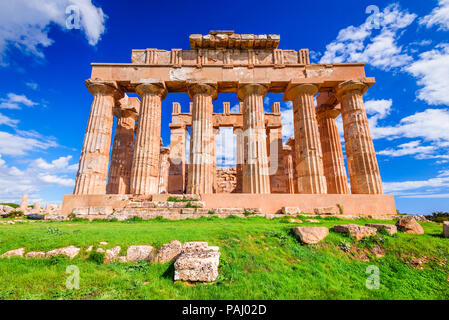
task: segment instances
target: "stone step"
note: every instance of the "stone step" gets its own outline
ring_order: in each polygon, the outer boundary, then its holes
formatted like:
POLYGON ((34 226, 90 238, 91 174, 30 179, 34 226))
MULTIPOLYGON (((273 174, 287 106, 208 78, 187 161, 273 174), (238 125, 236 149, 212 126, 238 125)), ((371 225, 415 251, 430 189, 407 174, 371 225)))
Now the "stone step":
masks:
POLYGON ((178 202, 166 201, 132 201, 125 207, 130 208, 204 208, 205 206, 205 202, 201 201, 182 201, 178 202))

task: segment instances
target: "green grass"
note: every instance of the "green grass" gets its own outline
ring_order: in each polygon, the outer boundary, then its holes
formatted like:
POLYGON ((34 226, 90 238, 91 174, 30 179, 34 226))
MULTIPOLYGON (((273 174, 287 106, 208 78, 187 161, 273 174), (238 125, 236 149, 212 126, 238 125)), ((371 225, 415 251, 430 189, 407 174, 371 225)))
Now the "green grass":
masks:
POLYGON ((449 299, 448 275, 449 239, 441 238, 442 224, 422 223, 426 235, 410 235, 400 233, 392 237, 383 234, 357 243, 348 236, 331 232, 325 240, 318 245, 307 246, 300 244, 290 232, 292 226, 328 226, 344 223, 385 223, 374 220, 358 220, 320 219, 320 224, 305 223, 301 224, 289 223, 286 218, 266 219, 258 217, 220 219, 216 217, 171 221, 161 219, 146 221, 134 220, 122 222, 87 222, 83 221, 18 223, 0 226, 0 253, 25 246, 28 251, 46 251, 63 246, 74 245, 84 248, 81 254, 71 261, 67 258, 37 259, 13 258, 0 260, 0 299, 449 299), (173 264, 119 263, 101 264, 102 258, 94 254, 88 255, 83 251, 91 245, 97 246, 100 241, 108 241, 107 249, 120 245, 124 254, 128 245, 149 244, 158 247, 165 243, 176 239, 182 241, 208 241, 210 245, 219 246, 221 254, 218 280, 213 284, 198 284, 193 286, 173 281, 173 264), (80 290, 65 289, 66 268, 71 265, 77 265, 80 271, 80 290), (380 290, 368 290, 365 285, 367 277, 366 268, 375 264, 380 270, 380 290), (414 258, 420 258, 426 261, 420 269, 410 261, 414 258), (379 249, 385 254, 378 259, 373 252, 379 249), (346 252, 341 249, 341 244, 349 244, 350 249, 346 252))

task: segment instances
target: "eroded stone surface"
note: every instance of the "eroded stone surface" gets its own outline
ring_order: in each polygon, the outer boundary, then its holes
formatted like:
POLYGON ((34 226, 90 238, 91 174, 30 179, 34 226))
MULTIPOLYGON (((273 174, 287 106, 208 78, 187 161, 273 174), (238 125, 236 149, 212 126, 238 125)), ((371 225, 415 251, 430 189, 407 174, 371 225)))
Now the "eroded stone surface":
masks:
POLYGON ((296 207, 282 207, 282 213, 286 215, 296 215, 301 214, 301 212, 300 208, 296 207))
POLYGON ((25 254, 25 257, 28 258, 45 258, 46 254, 47 253, 43 252, 31 251, 33 252, 29 252, 25 254))
POLYGON ((351 237, 355 238, 358 241, 365 237, 373 236, 377 233, 377 229, 375 228, 357 225, 355 224, 348 224, 344 225, 335 225, 332 230, 335 232, 340 233, 349 233, 351 237))
POLYGON ((16 249, 8 251, 1 255, 0 257, 23 257, 23 256, 25 252, 25 248, 18 248, 20 249, 16 249))
POLYGON ((72 259, 77 256, 80 250, 80 248, 73 246, 67 246, 67 247, 55 249, 50 251, 46 253, 46 257, 51 257, 60 255, 64 255, 72 259))
POLYGON ((444 221, 443 224, 443 237, 445 238, 449 238, 449 221, 444 221))
POLYGON ((148 245, 133 245, 135 246, 130 246, 127 250, 126 257, 127 261, 134 262, 141 261, 139 260, 149 261, 153 259, 156 253, 154 248, 152 246, 148 245))
POLYGON ((106 250, 105 255, 105 261, 106 263, 114 261, 118 256, 121 250, 121 248, 120 246, 116 246, 111 249, 106 250))
POLYGON ((314 209, 314 213, 318 215, 335 215, 339 214, 339 209, 336 207, 323 207, 321 208, 316 208, 314 209))
POLYGON ((402 232, 412 234, 424 234, 424 230, 420 224, 411 216, 405 216, 407 217, 400 218, 398 222, 396 224, 397 229, 402 232))
POLYGON ((297 236, 298 236, 303 243, 308 244, 314 244, 318 243, 325 238, 326 238, 329 233, 329 229, 325 227, 295 227, 297 228, 292 228, 292 232, 297 236))
POLYGON ((207 242, 189 242, 184 244, 182 252, 174 264, 175 270, 174 280, 197 282, 214 282, 218 276, 218 269, 220 253, 218 251, 219 247, 209 247, 207 242))
POLYGON ((364 226, 371 227, 372 227, 378 230, 383 230, 387 231, 390 235, 395 235, 393 234, 397 233, 397 228, 395 225, 385 224, 367 224, 364 226))
POLYGON ((181 242, 177 240, 175 240, 165 244, 160 248, 158 252, 155 260, 158 262, 162 263, 166 263, 171 261, 177 257, 182 251, 183 246, 181 242))

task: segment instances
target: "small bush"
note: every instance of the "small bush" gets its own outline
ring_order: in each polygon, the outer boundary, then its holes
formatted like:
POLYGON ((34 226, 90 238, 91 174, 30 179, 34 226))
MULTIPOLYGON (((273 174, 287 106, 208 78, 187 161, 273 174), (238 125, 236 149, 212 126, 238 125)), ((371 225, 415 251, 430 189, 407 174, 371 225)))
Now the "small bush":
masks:
POLYGON ((196 205, 193 205, 190 201, 186 204, 186 208, 195 208, 195 209, 200 207, 196 205))
POLYGON ((349 252, 351 249, 351 244, 347 242, 342 240, 339 245, 339 247, 342 251, 347 252, 349 252))
POLYGON ((23 217, 24 215, 24 213, 22 211, 18 210, 13 210, 15 211, 11 211, 7 216, 10 218, 14 218, 23 217))
POLYGON ((337 204, 338 210, 339 208, 339 213, 340 215, 344 215, 344 209, 342 205, 341 204, 337 204))
POLYGON ((100 252, 92 251, 89 255, 87 259, 90 261, 94 262, 100 265, 104 263, 105 258, 105 254, 100 252))
POLYGON ((125 220, 126 223, 140 222, 143 221, 143 218, 138 216, 132 216, 134 217, 125 220))
POLYGON ((215 214, 215 211, 214 210, 210 210, 209 209, 208 214, 213 215, 215 214))

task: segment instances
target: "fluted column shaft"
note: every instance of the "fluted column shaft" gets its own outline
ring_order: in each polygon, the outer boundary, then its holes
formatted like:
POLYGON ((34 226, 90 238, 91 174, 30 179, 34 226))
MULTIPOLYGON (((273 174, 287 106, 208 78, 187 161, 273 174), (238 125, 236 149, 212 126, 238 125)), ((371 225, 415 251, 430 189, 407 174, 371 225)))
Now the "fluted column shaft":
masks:
POLYGON ((264 194, 270 193, 270 183, 268 167, 268 162, 266 140, 266 133, 264 119, 263 99, 267 92, 267 88, 259 84, 248 84, 240 88, 238 94, 240 99, 244 101, 243 117, 244 143, 243 187, 243 193, 264 194))
POLYGON ((212 170, 213 188, 213 193, 217 193, 217 177, 216 175, 217 163, 216 159, 217 155, 216 140, 216 136, 220 133, 220 129, 218 128, 213 128, 211 139, 211 146, 212 150, 211 154, 212 162, 212 170))
POLYGON ((377 160, 364 104, 363 99, 363 95, 368 87, 363 83, 351 80, 344 83, 340 84, 337 90, 337 94, 341 102, 344 131, 345 143, 351 188, 352 194, 383 194, 383 188, 377 160))
POLYGON ((137 115, 133 116, 117 116, 117 122, 113 145, 111 153, 111 162, 109 170, 107 189, 108 194, 130 194, 130 184, 132 163, 134 132, 136 119, 137 115))
POLYGON ((242 192, 243 178, 243 174, 244 152, 244 140, 243 129, 240 127, 235 127, 233 131, 236 136, 236 144, 235 149, 236 147, 236 176, 237 180, 236 191, 234 192, 240 193, 242 192))
POLYGON ((75 185, 74 194, 83 194, 87 195, 94 194, 105 194, 109 160, 109 154, 111 145, 113 117, 113 109, 116 100, 122 95, 117 89, 115 83, 87 80, 86 85, 94 97, 90 113, 87 127, 81 152, 80 162, 75 185))
POLYGON ((316 86, 312 84, 302 84, 294 87, 289 90, 288 94, 293 102, 296 159, 298 179, 298 192, 309 194, 325 194, 327 191, 326 180, 323 167, 321 146, 319 139, 319 131, 315 113, 314 96, 318 90, 316 86))
POLYGON ((203 84, 197 83, 189 86, 189 94, 193 100, 192 109, 192 120, 190 146, 188 177, 187 193, 194 194, 208 194, 213 192, 213 178, 212 173, 213 167, 212 150, 213 123, 212 119, 213 107, 212 100, 216 98, 216 88, 208 84, 203 84))
POLYGON ((340 112, 339 110, 334 109, 332 110, 326 110, 318 112, 317 116, 319 127, 320 137, 323 154, 323 160, 324 174, 326 178, 328 194, 349 194, 350 192, 347 181, 346 169, 345 167, 341 143, 336 120, 340 112))
POLYGON ((179 126, 171 124, 170 127, 170 154, 169 158, 170 164, 169 168, 168 189, 168 193, 184 193, 185 189, 186 173, 186 142, 187 130, 185 126, 179 126))
POLYGON ((161 125, 161 102, 165 97, 167 93, 166 89, 160 84, 141 84, 136 87, 136 92, 141 96, 141 105, 133 157, 131 179, 131 194, 143 195, 158 194, 158 186, 160 145, 161 125))

